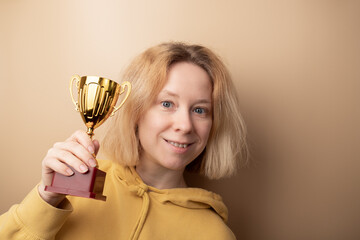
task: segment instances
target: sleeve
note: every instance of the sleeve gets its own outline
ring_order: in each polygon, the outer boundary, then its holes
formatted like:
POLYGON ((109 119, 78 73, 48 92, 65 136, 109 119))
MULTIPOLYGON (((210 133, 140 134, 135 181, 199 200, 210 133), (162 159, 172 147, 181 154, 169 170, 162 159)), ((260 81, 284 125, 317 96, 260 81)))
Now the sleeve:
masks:
POLYGON ((9 210, 9 211, 0 216, 0 239, 6 239, 10 240, 15 239, 27 239, 31 240, 46 239, 54 239, 57 233, 73 210, 71 204, 66 197, 61 204, 61 208, 57 208, 45 202, 40 196, 36 186, 20 204, 13 205, 9 210))

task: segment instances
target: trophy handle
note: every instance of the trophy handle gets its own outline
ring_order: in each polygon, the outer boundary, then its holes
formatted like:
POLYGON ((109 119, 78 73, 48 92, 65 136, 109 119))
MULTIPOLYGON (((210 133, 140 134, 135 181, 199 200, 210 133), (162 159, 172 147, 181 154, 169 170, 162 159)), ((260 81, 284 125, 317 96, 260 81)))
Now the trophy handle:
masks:
POLYGON ((125 86, 127 87, 127 91, 125 96, 124 98, 118 107, 114 107, 114 109, 110 116, 113 116, 116 111, 118 111, 125 102, 127 99, 131 91, 131 86, 130 82, 126 81, 124 82, 120 85, 120 89, 121 88, 119 95, 121 95, 125 90, 125 86))
POLYGON ((74 97, 73 94, 73 85, 74 81, 76 81, 76 85, 77 89, 79 89, 80 77, 79 75, 74 75, 71 77, 70 84, 70 95, 75 106, 76 111, 79 111, 79 106, 78 102, 76 102, 74 97))

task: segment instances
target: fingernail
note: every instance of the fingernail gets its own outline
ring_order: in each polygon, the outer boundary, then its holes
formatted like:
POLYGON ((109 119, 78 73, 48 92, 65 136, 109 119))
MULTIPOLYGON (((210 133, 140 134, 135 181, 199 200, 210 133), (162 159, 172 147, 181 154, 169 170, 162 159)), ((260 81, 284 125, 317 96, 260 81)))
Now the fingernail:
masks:
POLYGON ((96 167, 97 165, 96 161, 93 159, 91 159, 88 161, 90 166, 92 167, 96 167))
POLYGON ((94 148, 91 146, 89 146, 88 149, 91 154, 94 154, 95 152, 94 148))
POLYGON ((66 171, 69 175, 70 176, 74 174, 74 173, 71 169, 67 169, 66 171))
POLYGON ((89 169, 83 164, 81 164, 79 168, 80 168, 81 172, 85 172, 89 169))

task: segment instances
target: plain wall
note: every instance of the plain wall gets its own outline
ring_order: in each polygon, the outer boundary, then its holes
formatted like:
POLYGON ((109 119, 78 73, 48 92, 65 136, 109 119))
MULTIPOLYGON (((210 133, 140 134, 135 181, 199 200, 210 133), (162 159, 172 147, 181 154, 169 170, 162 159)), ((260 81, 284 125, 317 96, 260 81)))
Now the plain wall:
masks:
MULTIPOLYGON (((191 181, 221 194, 230 211, 229 224, 238 239, 255 240, 301 240, 305 239, 350 240, 360 239, 360 161, 359 95, 360 87, 360 1, 252 0, 134 0, 107 0, 103 1, 77 0, 0 0, 0 68, 1 136, 0 213, 4 212, 13 204, 21 201, 40 179, 41 162, 47 151, 57 141, 62 141, 78 129, 85 128, 70 99, 68 86, 71 75, 99 75, 121 82, 120 73, 133 57, 152 45, 171 40, 203 44, 211 48, 221 56, 232 74, 241 102, 241 109, 248 127, 252 158, 248 167, 242 169, 236 177, 216 182, 193 177, 191 181)), ((102 133, 101 127, 95 132, 98 136, 102 133)))

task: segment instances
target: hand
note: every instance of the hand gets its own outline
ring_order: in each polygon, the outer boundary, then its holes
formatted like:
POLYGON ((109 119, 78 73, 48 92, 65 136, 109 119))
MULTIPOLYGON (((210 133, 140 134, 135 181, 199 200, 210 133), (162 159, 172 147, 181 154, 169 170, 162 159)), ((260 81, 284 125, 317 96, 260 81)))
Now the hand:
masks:
POLYGON ((44 189, 46 185, 51 185, 52 179, 55 172, 68 176, 75 174, 69 167, 70 166, 80 173, 85 173, 88 171, 88 167, 95 167, 97 164, 95 157, 98 152, 100 145, 97 140, 92 141, 84 131, 77 131, 69 138, 64 142, 55 143, 52 148, 50 148, 42 162, 42 180, 38 189, 40 196, 48 203, 56 207, 65 197, 65 195, 46 191, 44 189))

